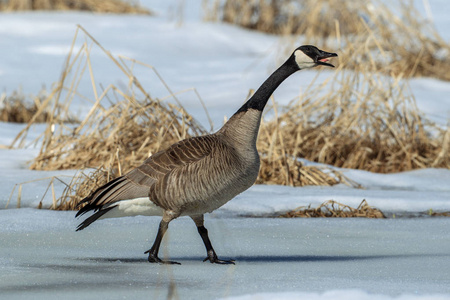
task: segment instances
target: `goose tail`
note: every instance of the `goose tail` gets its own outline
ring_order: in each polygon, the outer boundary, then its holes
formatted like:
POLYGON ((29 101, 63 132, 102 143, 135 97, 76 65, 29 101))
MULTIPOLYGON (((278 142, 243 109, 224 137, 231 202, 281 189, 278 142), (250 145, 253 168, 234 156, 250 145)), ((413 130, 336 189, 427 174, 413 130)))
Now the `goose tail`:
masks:
POLYGON ((77 228, 77 231, 81 230, 87 227, 95 221, 113 209, 119 206, 118 202, 124 200, 144 197, 148 197, 148 187, 145 187, 137 185, 131 181, 125 176, 121 176, 100 187, 91 194, 82 200, 77 205, 77 207, 81 207, 75 217, 79 217, 93 210, 94 214, 85 219, 77 228))

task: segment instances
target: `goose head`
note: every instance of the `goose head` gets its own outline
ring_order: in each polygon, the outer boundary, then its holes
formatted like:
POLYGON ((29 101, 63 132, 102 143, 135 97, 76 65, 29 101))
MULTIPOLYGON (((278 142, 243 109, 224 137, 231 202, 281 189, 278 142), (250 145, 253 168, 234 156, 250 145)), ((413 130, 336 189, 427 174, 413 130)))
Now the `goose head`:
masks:
POLYGON ((329 63, 328 64, 329 58, 339 56, 335 53, 331 53, 321 50, 314 46, 310 45, 304 45, 299 47, 294 51, 293 55, 296 63, 299 69, 306 69, 315 67, 319 65, 329 66, 330 67, 335 67, 329 63))

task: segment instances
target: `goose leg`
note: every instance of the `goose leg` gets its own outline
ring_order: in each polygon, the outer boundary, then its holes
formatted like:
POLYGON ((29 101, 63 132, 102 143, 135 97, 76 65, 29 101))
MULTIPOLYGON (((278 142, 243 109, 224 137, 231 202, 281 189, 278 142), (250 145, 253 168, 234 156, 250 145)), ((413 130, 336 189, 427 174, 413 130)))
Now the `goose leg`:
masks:
POLYGON ((145 252, 146 255, 148 252, 148 261, 151 263, 172 264, 180 264, 180 263, 173 261, 167 261, 161 260, 158 256, 159 249, 164 235, 168 228, 169 223, 174 217, 169 215, 169 217, 165 212, 159 226, 158 232, 156 237, 154 243, 150 249, 145 252))
POLYGON ((205 247, 207 251, 207 257, 202 261, 207 261, 208 259, 211 263, 224 264, 235 264, 233 260, 224 260, 218 259, 218 257, 213 248, 209 238, 207 229, 204 226, 204 221, 203 215, 191 217, 193 219, 197 226, 198 231, 204 243, 205 247))

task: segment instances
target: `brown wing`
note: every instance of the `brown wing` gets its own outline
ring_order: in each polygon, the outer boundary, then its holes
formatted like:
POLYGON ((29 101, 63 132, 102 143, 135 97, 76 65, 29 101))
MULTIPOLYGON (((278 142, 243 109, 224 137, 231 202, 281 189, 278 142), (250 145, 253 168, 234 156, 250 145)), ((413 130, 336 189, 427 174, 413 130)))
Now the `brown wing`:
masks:
POLYGON ((118 201, 144 197, 148 197, 150 188, 168 173, 175 169, 180 168, 202 159, 210 154, 214 146, 215 137, 211 135, 191 138, 179 142, 166 149, 155 154, 145 160, 143 164, 124 175, 117 178, 109 182, 96 190, 89 196, 82 200, 78 205, 88 203, 77 212, 76 217, 80 216, 92 210, 96 213, 80 224, 77 230, 83 229, 89 225, 111 209, 115 207, 114 203, 118 201))
POLYGON ((167 149, 159 152, 150 157, 140 166, 134 169, 125 175, 127 179, 136 184, 141 186, 145 186, 149 188, 157 181, 172 170, 177 169, 198 161, 208 156, 211 152, 214 146, 215 142, 214 136, 209 135, 207 136, 195 137, 178 142, 167 149))

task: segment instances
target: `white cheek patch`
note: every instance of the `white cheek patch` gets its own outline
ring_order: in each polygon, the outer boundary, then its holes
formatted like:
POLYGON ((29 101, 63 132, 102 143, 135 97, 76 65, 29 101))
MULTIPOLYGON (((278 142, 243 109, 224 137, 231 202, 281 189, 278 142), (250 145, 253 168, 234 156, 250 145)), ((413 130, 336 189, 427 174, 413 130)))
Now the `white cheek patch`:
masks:
POLYGON ((316 66, 316 64, 312 58, 311 58, 302 51, 301 50, 297 50, 294 52, 295 58, 295 60, 300 69, 312 68, 312 67, 316 66))

